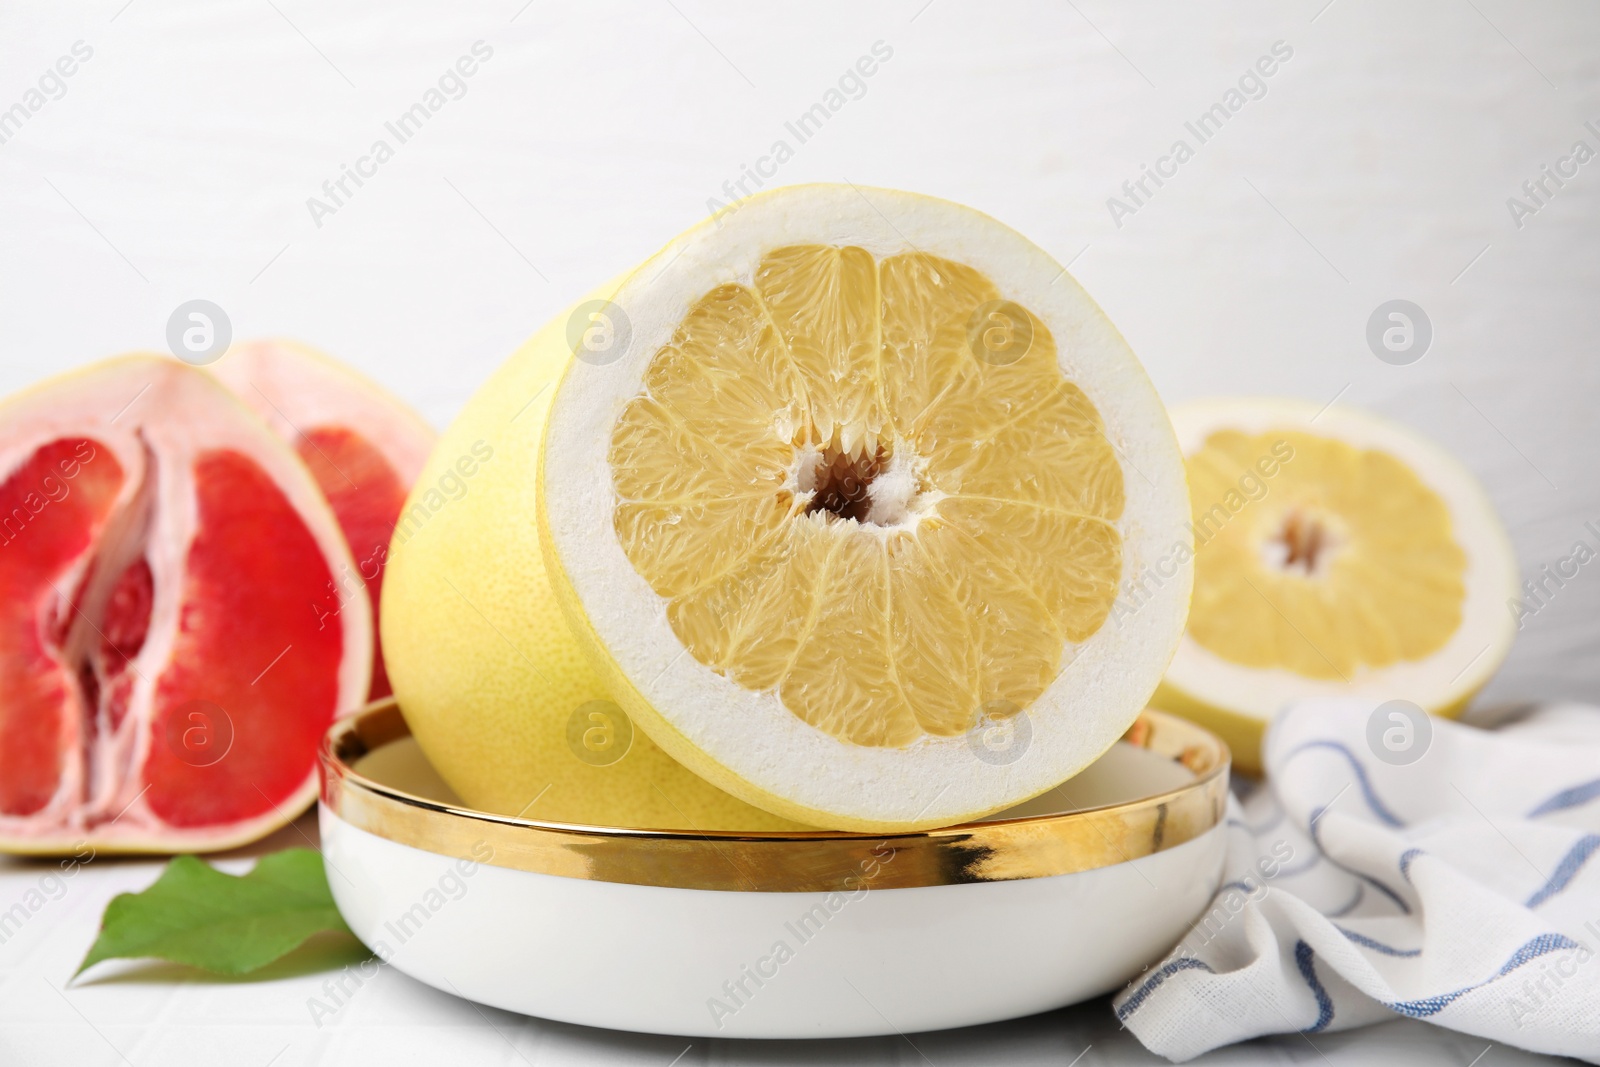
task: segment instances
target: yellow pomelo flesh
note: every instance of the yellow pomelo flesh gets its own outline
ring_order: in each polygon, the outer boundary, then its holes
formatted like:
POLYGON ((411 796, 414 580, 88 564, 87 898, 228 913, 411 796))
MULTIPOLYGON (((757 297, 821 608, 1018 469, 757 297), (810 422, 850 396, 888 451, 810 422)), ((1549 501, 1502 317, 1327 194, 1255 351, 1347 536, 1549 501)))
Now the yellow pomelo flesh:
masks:
POLYGON ((1199 551, 1188 632, 1198 643, 1231 662, 1252 667, 1279 667, 1314 679, 1350 678, 1357 670, 1424 658, 1440 649, 1460 625, 1465 559, 1443 501, 1395 455, 1288 428, 1251 435, 1224 428, 1213 433, 1188 464, 1196 524, 1233 488, 1258 457, 1284 441, 1293 459, 1283 464, 1272 486, 1272 500, 1244 522, 1227 524, 1199 551))
POLYGON ((1060 370, 1056 346, 1044 324, 1033 321, 1028 351, 1013 362, 984 363, 968 349, 968 323, 980 306, 1000 298, 992 282, 971 268, 919 252, 875 260, 861 248, 803 245, 780 248, 764 257, 751 285, 721 285, 699 300, 646 370, 643 393, 625 405, 610 442, 615 531, 632 565, 666 601, 671 628, 696 660, 751 690, 775 689, 792 714, 835 737, 860 745, 903 746, 925 735, 950 736, 968 731, 985 708, 1001 717, 1026 709, 1057 674, 1065 648, 1096 633, 1115 601, 1121 569, 1122 472, 1094 405, 1060 370))
POLYGON ((391 682, 407 722, 433 766, 466 803, 483 810, 534 819, 601 825, 695 829, 783 830, 803 827, 736 799, 705 782, 665 755, 642 731, 632 731, 631 748, 615 763, 607 752, 580 759, 587 731, 626 728, 556 605, 537 540, 534 462, 555 384, 569 356, 564 313, 533 337, 482 387, 443 436, 420 476, 398 524, 387 565, 381 626, 391 682))

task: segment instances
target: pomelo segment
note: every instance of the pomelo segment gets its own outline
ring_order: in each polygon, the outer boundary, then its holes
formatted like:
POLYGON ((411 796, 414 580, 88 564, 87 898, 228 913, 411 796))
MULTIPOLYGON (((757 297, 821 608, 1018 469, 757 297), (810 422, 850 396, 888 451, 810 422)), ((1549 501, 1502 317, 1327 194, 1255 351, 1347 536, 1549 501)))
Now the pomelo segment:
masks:
POLYGON ((1226 736, 1240 768, 1259 771, 1261 737, 1272 716, 1291 700, 1349 693, 1409 701, 1437 714, 1456 715, 1492 675, 1509 651, 1516 625, 1504 605, 1516 596, 1517 564, 1503 526, 1477 480, 1450 455, 1412 430, 1342 405, 1325 408, 1292 399, 1242 398, 1189 403, 1173 408, 1173 419, 1187 458, 1196 546, 1195 592, 1186 635, 1156 697, 1157 705, 1192 717, 1226 736))
MULTIPOLYGON (((0 627, 8 638, 0 660, 0 691, 8 694, 0 724, 0 814, 28 817, 44 808, 54 798, 71 753, 62 750, 61 739, 74 731, 71 700, 80 679, 58 653, 72 618, 40 619, 37 601, 52 583, 70 577, 78 560, 102 533, 126 482, 125 472, 112 453, 88 438, 62 438, 40 443, 0 484, 0 522, 5 543, 0 553, 0 627), (76 480, 76 494, 67 489, 76 480)), ((125 636, 139 624, 119 620, 113 631, 125 636)))
POLYGON ((46 383, 0 404, 0 802, 0 849, 17 852, 213 850, 253 840, 300 813, 315 793, 315 745, 336 714, 359 705, 369 682, 372 637, 364 590, 357 593, 358 610, 340 612, 330 583, 351 561, 334 520, 303 464, 231 395, 200 372, 167 359, 127 356, 46 383))
MULTIPOLYGON (((293 447, 312 473, 335 515, 357 565, 354 571, 335 577, 340 592, 363 583, 372 603, 372 623, 376 629, 388 550, 405 499, 435 443, 435 432, 409 406, 371 380, 307 346, 284 340, 262 340, 235 345, 210 369, 293 447)), ((380 645, 375 645, 369 700, 389 696, 391 689, 380 645)))
POLYGON ((1126 344, 1074 280, 1037 247, 987 216, 931 197, 842 186, 804 186, 764 193, 682 236, 607 294, 630 339, 624 350, 570 360, 553 402, 540 459, 538 506, 545 560, 563 607, 618 702, 670 754, 733 795, 797 821, 846 829, 885 830, 947 825, 1004 809, 1052 787, 1093 761, 1125 731, 1152 692, 1181 635, 1190 587, 1182 460, 1160 401, 1126 344), (1165 581, 1132 609, 1123 578, 1160 562, 1165 581), (1000 759, 984 751, 982 735, 997 725, 1027 739, 1000 759))

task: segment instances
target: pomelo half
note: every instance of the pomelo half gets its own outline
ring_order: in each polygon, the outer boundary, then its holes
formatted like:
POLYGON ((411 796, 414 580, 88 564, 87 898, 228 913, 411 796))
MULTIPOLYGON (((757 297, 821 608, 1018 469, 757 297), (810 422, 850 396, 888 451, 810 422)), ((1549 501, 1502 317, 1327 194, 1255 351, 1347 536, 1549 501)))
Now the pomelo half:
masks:
POLYGON ((1187 459, 1196 547, 1195 592, 1186 634, 1154 703, 1205 723, 1229 740, 1237 766, 1258 772, 1264 727, 1281 707, 1297 699, 1357 692, 1381 700, 1405 700, 1440 715, 1456 715, 1493 674, 1510 649, 1516 626, 1505 604, 1517 595, 1517 567, 1510 541, 1486 494, 1471 473, 1443 449, 1407 427, 1349 408, 1265 397, 1190 402, 1173 408, 1173 420, 1187 459))
POLYGON ((872 831, 948 825, 996 811, 1047 790, 1092 762, 1126 730, 1153 691, 1181 635, 1190 588, 1183 465, 1167 416, 1141 366, 1104 315, 1059 263, 987 215, 927 196, 822 184, 764 192, 686 233, 617 284, 594 319, 556 390, 540 456, 537 502, 545 560, 564 610, 617 701, 667 753, 726 791, 800 823, 872 831), (1132 609, 1123 576, 1161 565, 1165 579, 1132 609))
POLYGON ((372 635, 364 590, 356 590, 353 610, 340 611, 330 583, 352 563, 336 523, 304 464, 256 418, 208 375, 168 358, 130 357, 109 361, 39 385, 0 404, 0 822, 0 851, 211 851, 254 840, 302 812, 315 793, 315 747, 336 714, 359 706, 369 683, 372 635))
POLYGON ((389 551, 380 624, 393 690, 410 728, 430 762, 456 793, 474 808, 511 816, 590 825, 693 830, 796 830, 804 827, 739 800, 711 785, 666 755, 613 701, 564 619, 555 599, 537 539, 536 456, 556 382, 570 355, 569 324, 590 299, 561 314, 531 338, 481 387, 439 439, 401 513, 389 551))
MULTIPOLYGON (((371 600, 372 622, 376 629, 388 548, 404 502, 436 439, 433 429, 405 403, 368 378, 305 345, 283 340, 262 340, 236 345, 209 368, 293 448, 306 464, 332 508, 355 561, 355 570, 335 576, 340 602, 349 605, 348 591, 363 584, 371 600)), ((380 699, 391 692, 380 643, 375 645, 369 699, 380 699)))

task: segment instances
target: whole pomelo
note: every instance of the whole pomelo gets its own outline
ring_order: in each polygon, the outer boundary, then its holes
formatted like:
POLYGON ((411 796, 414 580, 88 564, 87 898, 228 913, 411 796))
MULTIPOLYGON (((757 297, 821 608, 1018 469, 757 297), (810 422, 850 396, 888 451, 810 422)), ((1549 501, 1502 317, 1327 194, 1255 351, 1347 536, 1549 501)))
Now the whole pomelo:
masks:
POLYGON ((467 803, 487 811, 543 820, 609 825, 698 829, 796 829, 802 827, 736 799, 712 786, 667 756, 613 704, 562 616, 547 577, 537 531, 536 471, 539 445, 557 380, 570 357, 569 323, 590 300, 559 315, 519 349, 484 385, 441 438, 407 501, 391 544, 381 609, 381 630, 392 687, 415 738, 440 774, 467 803))

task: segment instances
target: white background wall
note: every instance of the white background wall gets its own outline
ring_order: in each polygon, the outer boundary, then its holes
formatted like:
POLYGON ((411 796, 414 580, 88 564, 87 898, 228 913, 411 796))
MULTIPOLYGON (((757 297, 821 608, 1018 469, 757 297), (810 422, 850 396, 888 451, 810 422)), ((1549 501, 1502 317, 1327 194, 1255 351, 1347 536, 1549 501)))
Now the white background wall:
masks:
MULTIPOLYGON (((708 200, 758 158, 878 40, 894 55, 772 179, 906 187, 970 203, 1015 226, 1063 260, 1124 331, 1168 401, 1215 393, 1277 393, 1375 408, 1437 436, 1486 480, 1529 572, 1566 554, 1600 512, 1595 411, 1600 398, 1600 160, 1588 165, 1519 229, 1505 204, 1522 183, 1600 127, 1600 6, 1580 0, 1320 0, 1139 3, 791 3, 753 7, 688 0, 630 3, 315 4, 301 0, 12 2, 0 7, 0 110, 14 104, 79 40, 94 56, 0 148, 0 388, 6 391, 105 354, 163 347, 167 317, 181 301, 204 296, 227 309, 237 336, 288 334, 329 350, 391 386, 442 426, 487 373, 550 314, 706 214, 708 200), (1105 205, 1279 39, 1294 51, 1255 99, 1119 229, 1105 205), (315 224, 306 204, 480 39, 494 57, 336 213, 315 224), (1376 360, 1363 339, 1369 313, 1396 296, 1417 301, 1432 318, 1437 338, 1421 362, 1399 368, 1376 360)), ((1600 560, 1529 622, 1493 694, 1600 696, 1600 560)))

